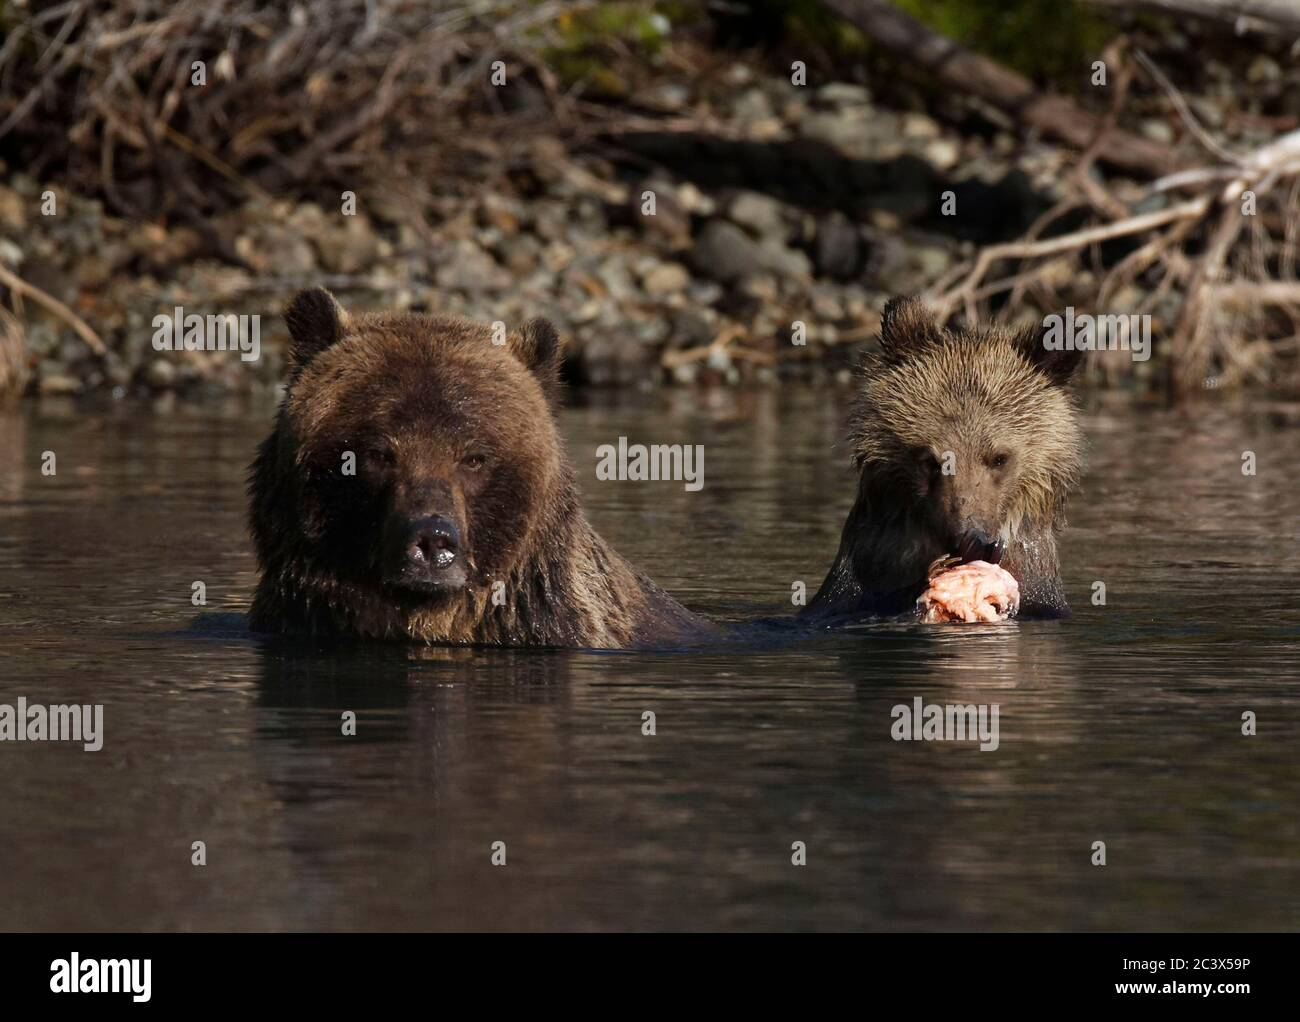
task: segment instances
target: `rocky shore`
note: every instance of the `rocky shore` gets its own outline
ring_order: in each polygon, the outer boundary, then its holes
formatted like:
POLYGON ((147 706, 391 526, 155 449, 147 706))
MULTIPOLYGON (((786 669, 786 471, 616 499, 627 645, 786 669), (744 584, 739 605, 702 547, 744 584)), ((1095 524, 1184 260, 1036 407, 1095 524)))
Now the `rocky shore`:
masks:
MULTIPOLYGON (((1017 155, 1010 134, 984 142, 963 140, 921 113, 899 114, 874 107, 865 87, 842 82, 805 90, 737 64, 729 73, 731 102, 716 112, 732 145, 804 146, 803 152, 877 170, 876 188, 845 211, 789 201, 747 187, 703 187, 665 167, 634 174, 591 144, 576 152, 554 136, 536 135, 518 147, 511 173, 466 196, 461 187, 431 196, 432 218, 410 217, 401 198, 375 186, 357 189, 355 212, 307 201, 252 201, 199 227, 128 221, 108 215, 100 203, 14 172, 0 188, 0 258, 26 281, 67 305, 102 337, 107 353, 100 357, 56 316, 29 306, 26 339, 33 391, 45 394, 178 388, 245 389, 277 380, 284 332, 277 312, 297 288, 320 281, 356 307, 439 310, 513 325, 532 315, 549 315, 566 335, 566 369, 575 380, 597 385, 769 379, 784 373, 840 373, 848 362, 847 350, 873 334, 879 310, 890 293, 919 290, 970 248, 970 242, 908 224, 933 219, 938 175, 962 162, 966 173, 995 184, 1020 167, 1026 195, 1032 175, 1050 179, 1051 153, 1017 155), (197 314, 261 315, 263 356, 254 364, 222 351, 155 352, 152 320, 178 306, 197 314), (41 213, 52 191, 54 216, 41 213), (897 165, 886 182, 877 168, 897 165)), ((684 90, 663 89, 641 97, 645 104, 682 110, 690 100, 684 90)))
MULTIPOLYGON (((550 316, 565 337, 567 377, 593 386, 773 381, 787 376, 846 378, 856 348, 870 341, 889 295, 922 291, 984 244, 1016 237, 1059 197, 1068 151, 1018 136, 1010 124, 961 133, 925 113, 882 106, 865 86, 848 81, 803 87, 752 64, 738 61, 693 86, 661 79, 628 95, 626 124, 580 132, 532 128, 481 143, 486 169, 474 177, 429 180, 417 203, 371 166, 352 193, 283 198, 260 194, 233 209, 183 224, 109 216, 102 203, 8 166, 0 186, 0 264, 80 317, 102 342, 102 352, 46 307, 21 299, 22 315, 0 329, 0 383, 35 394, 241 391, 273 386, 279 378, 285 332, 278 313, 297 288, 324 283, 351 307, 447 311, 513 326, 534 315, 550 316), (227 351, 157 351, 152 323, 179 307, 187 313, 261 317, 261 357, 250 363, 227 351), (950 193, 958 214, 945 216, 941 204, 950 193)), ((1169 134, 1169 117, 1151 116, 1140 128, 1152 138, 1169 134)), ((1282 74, 1275 63, 1252 72, 1272 82, 1282 74)), ((1197 97, 1202 117, 1215 114, 1215 103, 1197 97)))

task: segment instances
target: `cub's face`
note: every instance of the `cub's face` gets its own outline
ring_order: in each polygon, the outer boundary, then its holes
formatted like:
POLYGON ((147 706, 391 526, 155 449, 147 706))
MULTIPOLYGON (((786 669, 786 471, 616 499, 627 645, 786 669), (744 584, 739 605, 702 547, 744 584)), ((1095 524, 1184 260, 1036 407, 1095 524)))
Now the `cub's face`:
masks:
POLYGON ((904 496, 910 524, 928 537, 928 552, 997 563, 1028 521, 1045 524, 1054 521, 1081 467, 1082 445, 1076 413, 1065 388, 1080 352, 1048 352, 1036 331, 1017 335, 994 331, 975 333, 942 330, 915 301, 895 301, 888 306, 882 327, 882 352, 864 361, 862 386, 852 428, 855 457, 867 481, 882 483, 890 492, 904 496))
POLYGON ((936 430, 928 437, 915 435, 908 470, 914 506, 920 509, 939 547, 966 560, 1000 561, 1012 537, 1026 457, 1015 436, 980 437, 952 427, 936 430))
POLYGON ((545 389, 553 383, 558 349, 553 328, 538 320, 496 346, 490 330, 461 320, 408 314, 349 319, 332 301, 300 296, 311 323, 296 322, 292 306, 288 317, 294 339, 295 369, 281 424, 283 450, 292 452, 303 535, 314 558, 347 583, 380 587, 393 598, 413 605, 450 599, 469 586, 483 586, 511 571, 546 523, 563 475, 562 452, 545 389), (323 322, 328 343, 316 343, 323 322), (300 334, 313 344, 309 349, 297 343, 300 334))

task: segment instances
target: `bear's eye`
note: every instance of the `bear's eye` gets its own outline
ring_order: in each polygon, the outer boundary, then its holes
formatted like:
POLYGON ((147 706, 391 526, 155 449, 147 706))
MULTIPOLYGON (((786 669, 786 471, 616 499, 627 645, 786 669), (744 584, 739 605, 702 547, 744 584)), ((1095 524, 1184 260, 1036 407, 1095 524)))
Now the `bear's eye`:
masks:
POLYGON ((1005 452, 996 452, 988 458, 986 463, 990 468, 997 469, 1005 467, 1008 463, 1010 459, 1010 455, 1005 452))
POLYGON ((385 446, 381 447, 380 446, 369 448, 366 452, 366 456, 369 462, 375 466, 385 468, 392 467, 396 462, 396 453, 390 448, 385 446))
POLYGON ((487 461, 487 455, 477 452, 466 455, 460 462, 461 466, 470 471, 477 471, 483 468, 487 461))

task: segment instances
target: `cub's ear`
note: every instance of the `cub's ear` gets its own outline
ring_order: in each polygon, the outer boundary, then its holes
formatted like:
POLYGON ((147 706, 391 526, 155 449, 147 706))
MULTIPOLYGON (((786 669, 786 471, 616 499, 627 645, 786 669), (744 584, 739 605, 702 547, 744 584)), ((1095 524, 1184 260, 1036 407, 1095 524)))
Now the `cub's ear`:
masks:
POLYGON ((1068 384, 1074 373, 1083 361, 1084 350, 1072 347, 1066 349, 1060 318, 1048 316, 1046 322, 1029 327, 1018 336, 1018 343, 1021 351, 1030 365, 1046 376, 1051 383, 1060 386, 1068 384))
POLYGON ((349 327, 349 316, 330 292, 322 288, 313 288, 298 292, 285 310, 284 317, 290 333, 289 357, 291 371, 295 376, 319 353, 338 341, 349 327))
POLYGON ((901 361, 925 346, 942 343, 943 334, 932 313, 918 298, 907 296, 897 296, 888 302, 882 314, 880 333, 881 349, 892 359, 901 361))
POLYGON ((562 350, 557 330, 548 320, 538 317, 527 321, 518 332, 509 335, 509 344, 514 356, 537 376, 548 396, 552 395, 559 383, 562 350))

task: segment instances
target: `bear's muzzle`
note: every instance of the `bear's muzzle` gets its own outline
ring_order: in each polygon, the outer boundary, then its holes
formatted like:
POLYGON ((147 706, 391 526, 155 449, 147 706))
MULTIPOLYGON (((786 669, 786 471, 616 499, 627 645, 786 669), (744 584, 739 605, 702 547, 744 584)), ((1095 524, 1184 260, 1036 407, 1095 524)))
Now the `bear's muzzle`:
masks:
POLYGON ((435 592, 462 588, 467 580, 465 558, 462 554, 460 530, 452 520, 440 515, 428 515, 409 521, 401 534, 400 548, 392 551, 385 581, 391 585, 423 592, 435 592))

